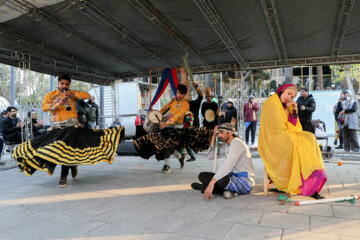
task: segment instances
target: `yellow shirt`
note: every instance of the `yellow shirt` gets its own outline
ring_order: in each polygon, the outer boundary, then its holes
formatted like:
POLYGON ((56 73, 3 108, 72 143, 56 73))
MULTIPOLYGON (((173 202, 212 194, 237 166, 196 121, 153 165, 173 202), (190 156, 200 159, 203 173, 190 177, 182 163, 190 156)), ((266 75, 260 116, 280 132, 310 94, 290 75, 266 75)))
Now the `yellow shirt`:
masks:
POLYGON ((69 90, 75 95, 75 99, 70 99, 68 100, 68 104, 71 108, 70 112, 66 110, 66 104, 62 105, 59 104, 61 100, 64 97, 64 93, 58 90, 54 90, 54 91, 47 93, 43 101, 42 108, 44 112, 50 111, 51 115, 51 121, 54 122, 59 122, 71 119, 77 119, 78 117, 77 112, 76 114, 75 104, 77 99, 86 99, 90 98, 90 95, 86 92, 82 92, 74 90, 69 90))
POLYGON ((166 117, 166 123, 169 125, 175 125, 175 124, 179 125, 183 125, 184 118, 186 114, 189 110, 190 106, 189 107, 189 102, 184 99, 181 100, 177 100, 176 97, 173 99, 159 111, 163 114, 167 112, 169 112, 166 117))

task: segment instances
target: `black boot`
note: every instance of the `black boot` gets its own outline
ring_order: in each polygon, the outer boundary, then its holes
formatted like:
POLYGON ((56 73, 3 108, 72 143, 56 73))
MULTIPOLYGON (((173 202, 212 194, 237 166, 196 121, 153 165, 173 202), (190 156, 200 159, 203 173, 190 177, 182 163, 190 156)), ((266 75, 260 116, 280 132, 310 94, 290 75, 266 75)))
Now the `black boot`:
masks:
POLYGON ((191 184, 191 187, 195 190, 200 190, 202 194, 203 192, 204 194, 204 192, 206 188, 207 187, 203 184, 196 182, 195 182, 191 184))
POLYGON ((72 166, 71 168, 71 172, 72 178, 76 179, 75 178, 77 177, 78 173, 78 171, 77 166, 72 166))
POLYGON ((67 186, 67 178, 69 171, 70 167, 68 166, 66 166, 62 165, 61 172, 61 176, 60 180, 58 184, 58 187, 62 188, 67 186))
POLYGON ((60 180, 58 184, 58 187, 61 188, 68 186, 67 185, 67 177, 61 176, 60 180))
POLYGON ((326 197, 322 196, 316 192, 311 196, 311 197, 317 200, 322 199, 324 199, 326 197))
POLYGON ((177 160, 179 160, 181 169, 183 169, 185 164, 185 154, 181 154, 181 158, 179 159, 177 160))

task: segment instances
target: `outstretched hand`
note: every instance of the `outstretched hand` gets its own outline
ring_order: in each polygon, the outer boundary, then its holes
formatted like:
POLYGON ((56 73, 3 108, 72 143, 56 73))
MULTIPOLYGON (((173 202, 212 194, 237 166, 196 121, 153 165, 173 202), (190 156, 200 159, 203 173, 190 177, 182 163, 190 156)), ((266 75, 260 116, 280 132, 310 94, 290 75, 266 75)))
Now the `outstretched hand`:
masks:
POLYGON ((213 195, 212 197, 213 188, 214 190, 214 186, 215 185, 209 184, 205 190, 204 193, 204 200, 209 199, 209 200, 212 199, 213 195))

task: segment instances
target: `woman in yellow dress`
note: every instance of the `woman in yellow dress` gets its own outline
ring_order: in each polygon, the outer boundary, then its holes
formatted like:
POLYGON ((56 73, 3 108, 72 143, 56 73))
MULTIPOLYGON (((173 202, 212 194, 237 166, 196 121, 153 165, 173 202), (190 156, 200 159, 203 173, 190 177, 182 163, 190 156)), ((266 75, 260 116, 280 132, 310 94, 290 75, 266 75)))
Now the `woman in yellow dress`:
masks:
POLYGON ((258 148, 261 158, 264 163, 267 172, 271 180, 279 190, 292 194, 300 194, 318 199, 323 198, 320 194, 320 192, 327 179, 324 169, 322 157, 319 146, 314 135, 308 132, 302 131, 302 127, 298 118, 296 101, 292 100, 297 96, 297 88, 292 84, 285 84, 280 87, 275 94, 268 98, 265 102, 262 109, 260 121, 260 128, 258 148))

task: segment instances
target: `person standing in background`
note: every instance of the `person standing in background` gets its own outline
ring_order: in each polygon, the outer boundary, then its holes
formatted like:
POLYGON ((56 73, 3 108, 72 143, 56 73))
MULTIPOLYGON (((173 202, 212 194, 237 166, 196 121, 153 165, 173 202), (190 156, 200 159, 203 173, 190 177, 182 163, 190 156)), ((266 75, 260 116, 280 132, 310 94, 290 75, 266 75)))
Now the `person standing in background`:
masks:
POLYGON ((314 133, 314 130, 311 124, 312 117, 312 113, 316 110, 316 103, 311 93, 309 96, 309 90, 307 87, 303 87, 300 92, 300 96, 297 101, 298 107, 298 114, 303 130, 306 131, 314 133))
POLYGON ((259 109, 259 108, 258 104, 254 101, 255 97, 252 95, 250 95, 249 98, 248 102, 245 103, 244 106, 245 129, 246 130, 245 134, 246 144, 247 146, 249 142, 249 134, 251 130, 251 144, 254 145, 255 143, 255 138, 257 119, 257 113, 259 109))

